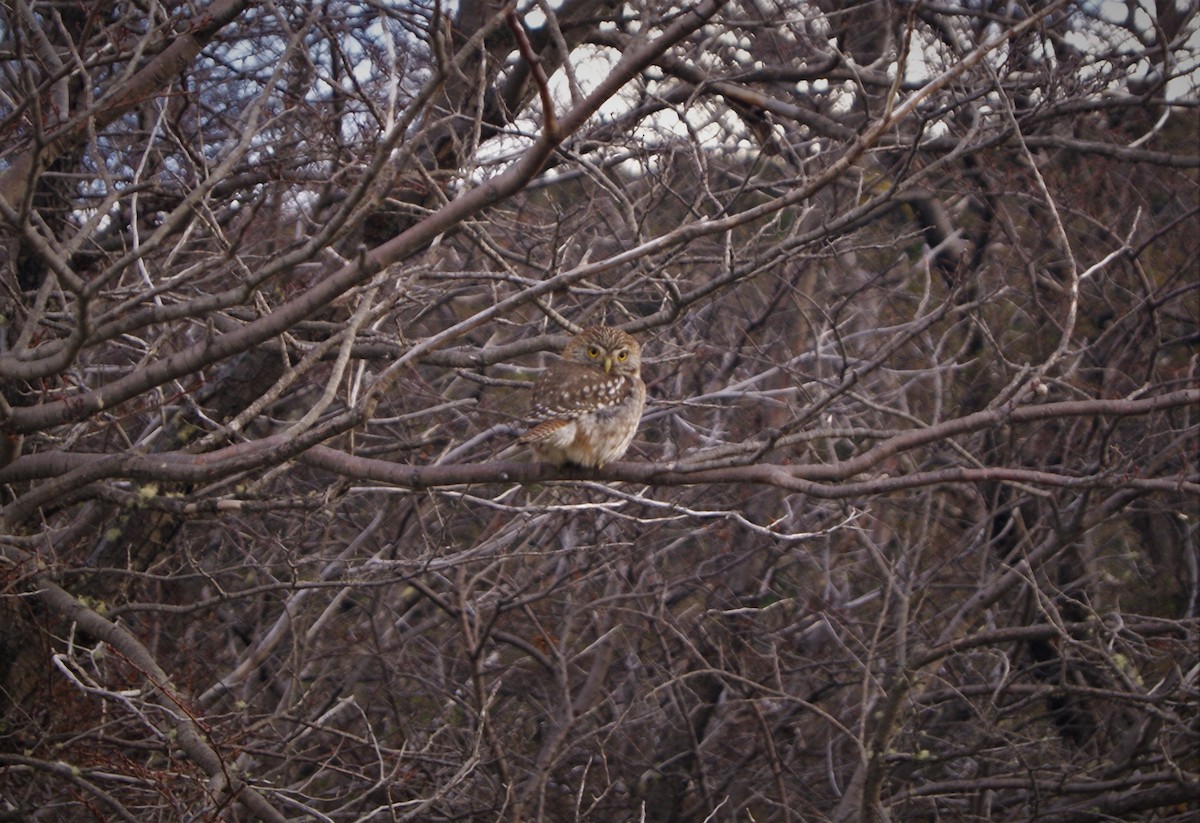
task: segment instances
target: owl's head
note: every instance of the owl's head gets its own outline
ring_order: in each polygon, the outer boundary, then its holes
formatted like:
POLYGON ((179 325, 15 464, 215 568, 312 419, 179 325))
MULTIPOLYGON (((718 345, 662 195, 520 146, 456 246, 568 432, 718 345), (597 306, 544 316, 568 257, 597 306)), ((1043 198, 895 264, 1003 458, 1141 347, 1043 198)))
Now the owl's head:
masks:
POLYGON ((597 368, 611 374, 626 376, 638 376, 640 372, 640 346, 636 340, 622 330, 606 326, 594 326, 585 329, 571 339, 563 352, 564 359, 597 368))

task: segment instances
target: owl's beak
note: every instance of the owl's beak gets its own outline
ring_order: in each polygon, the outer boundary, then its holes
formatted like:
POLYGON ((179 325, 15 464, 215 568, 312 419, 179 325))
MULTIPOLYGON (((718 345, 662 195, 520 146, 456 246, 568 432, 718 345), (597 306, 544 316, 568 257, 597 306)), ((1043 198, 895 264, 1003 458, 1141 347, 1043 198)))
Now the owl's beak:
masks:
POLYGON ((611 357, 605 357, 603 363, 603 368, 606 373, 611 373, 612 362, 613 362, 611 357))

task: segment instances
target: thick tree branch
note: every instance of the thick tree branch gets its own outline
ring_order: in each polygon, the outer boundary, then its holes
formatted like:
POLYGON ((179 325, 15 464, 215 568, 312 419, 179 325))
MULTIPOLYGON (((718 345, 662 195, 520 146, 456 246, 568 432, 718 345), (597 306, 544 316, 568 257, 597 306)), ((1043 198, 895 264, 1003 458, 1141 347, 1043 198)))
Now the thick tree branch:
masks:
POLYGON ((219 752, 208 738, 200 720, 189 707, 185 698, 144 645, 125 628, 113 623, 82 603, 44 575, 39 575, 33 595, 51 612, 76 625, 83 632, 109 645, 140 670, 149 682, 149 691, 163 710, 164 724, 182 749, 208 776, 219 807, 223 804, 222 797, 232 797, 243 803, 261 820, 282 822, 287 819, 255 788, 246 782, 230 759, 219 752))

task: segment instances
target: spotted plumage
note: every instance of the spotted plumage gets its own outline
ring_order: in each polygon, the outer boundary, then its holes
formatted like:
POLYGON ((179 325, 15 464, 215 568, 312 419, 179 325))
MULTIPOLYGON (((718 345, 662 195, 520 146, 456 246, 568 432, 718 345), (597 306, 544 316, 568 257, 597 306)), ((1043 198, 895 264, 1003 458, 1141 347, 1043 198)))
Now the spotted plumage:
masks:
POLYGON ((545 369, 535 384, 528 419, 529 428, 520 441, 530 445, 538 459, 559 465, 571 464, 584 467, 599 467, 624 455, 634 437, 645 402, 645 385, 640 376, 640 345, 626 333, 613 327, 595 326, 583 330, 568 343, 560 361, 545 369))

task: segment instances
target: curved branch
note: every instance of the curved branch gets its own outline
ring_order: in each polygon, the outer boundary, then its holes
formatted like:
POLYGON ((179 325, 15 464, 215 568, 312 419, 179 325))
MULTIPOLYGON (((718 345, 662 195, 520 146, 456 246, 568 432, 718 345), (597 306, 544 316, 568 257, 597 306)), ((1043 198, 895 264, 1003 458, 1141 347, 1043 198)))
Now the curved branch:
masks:
POLYGON ((77 625, 82 630, 115 649, 142 672, 150 681, 156 702, 163 707, 175 739, 186 754, 208 775, 212 789, 219 799, 223 794, 237 798, 263 820, 282 822, 287 818, 273 807, 259 791, 248 784, 238 772, 235 765, 220 754, 209 741, 203 729, 166 673, 146 647, 124 627, 115 624, 81 603, 43 574, 39 574, 33 596, 52 612, 77 625))
POLYGON ((535 463, 506 462, 440 465, 410 465, 353 455, 315 443, 346 430, 355 416, 349 412, 298 438, 276 435, 199 455, 179 452, 149 455, 126 454, 116 455, 56 452, 27 455, 0 470, 0 483, 59 477, 80 471, 81 483, 119 477, 153 481, 208 482, 294 456, 309 465, 349 477, 413 489, 478 484, 590 480, 621 481, 664 486, 734 483, 762 484, 823 498, 846 498, 944 483, 970 483, 997 480, 1063 488, 1123 488, 1200 493, 1196 478, 1145 478, 1106 474, 1076 475, 1002 466, 975 468, 956 467, 842 483, 862 474, 902 452, 971 432, 1014 424, 1069 417, 1115 417, 1143 415, 1200 403, 1200 388, 1138 400, 1070 401, 987 410, 891 437, 858 456, 834 463, 801 465, 759 464, 690 470, 685 466, 621 461, 592 472, 535 463))

